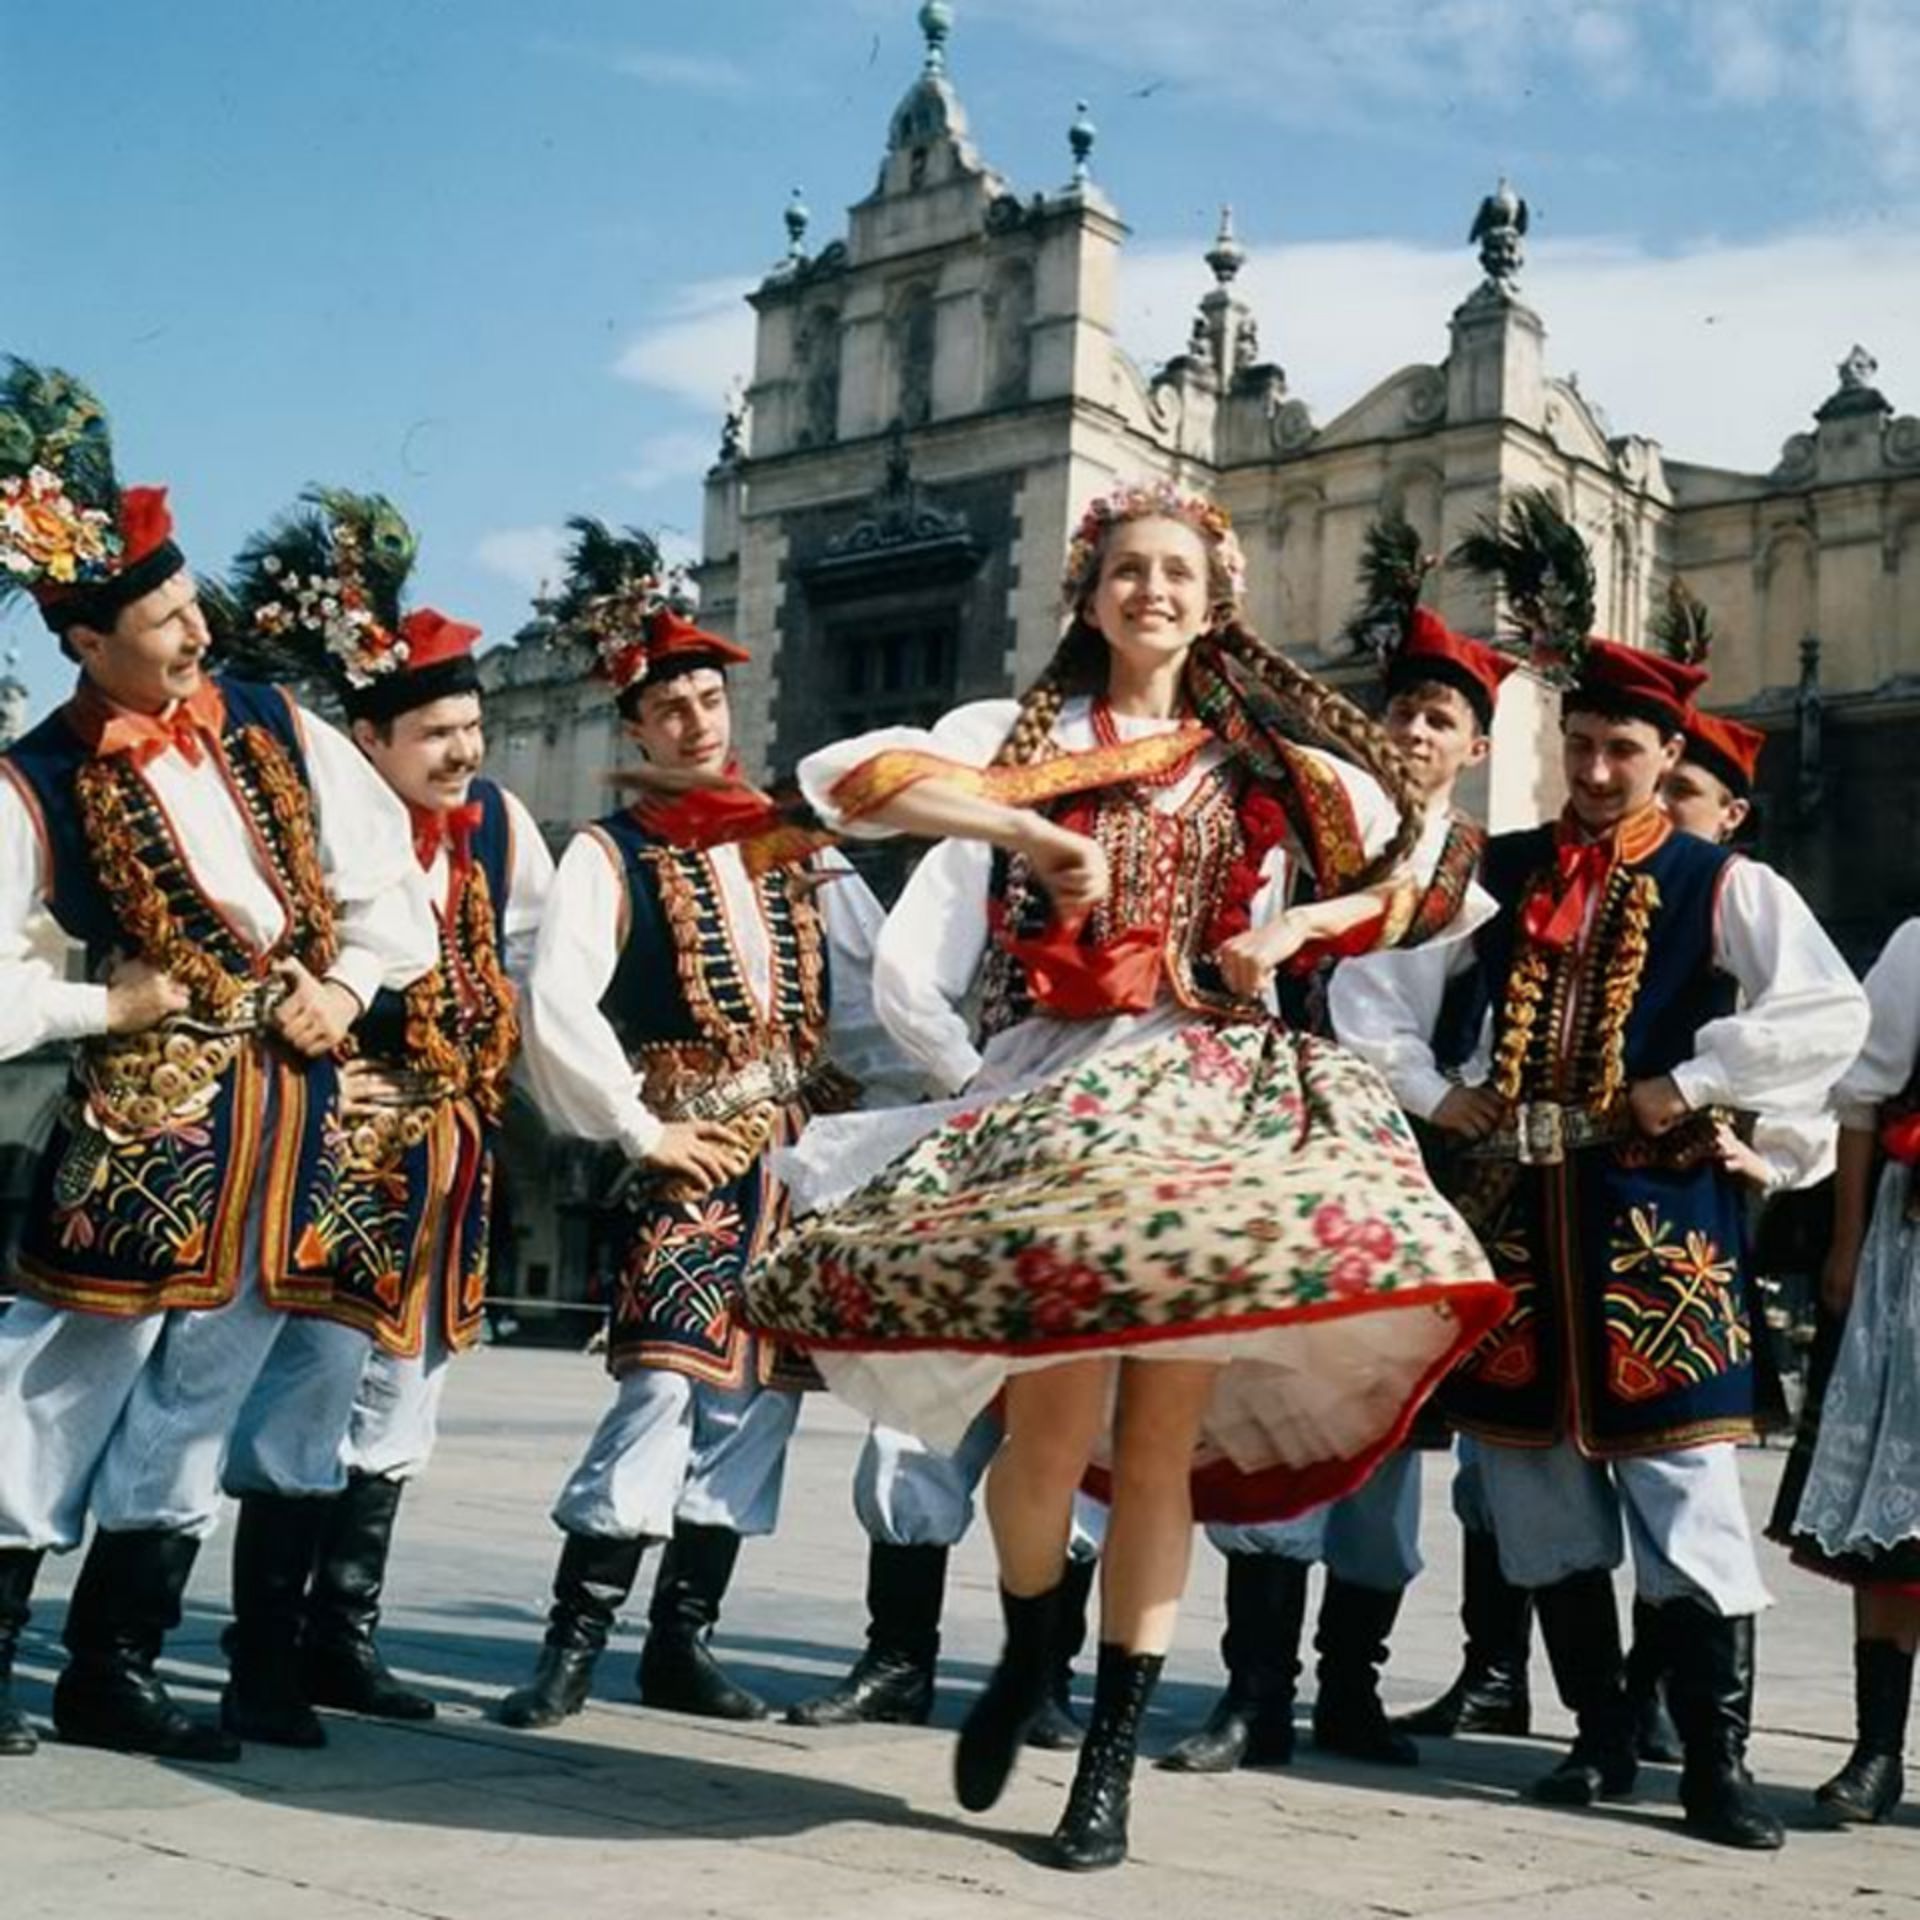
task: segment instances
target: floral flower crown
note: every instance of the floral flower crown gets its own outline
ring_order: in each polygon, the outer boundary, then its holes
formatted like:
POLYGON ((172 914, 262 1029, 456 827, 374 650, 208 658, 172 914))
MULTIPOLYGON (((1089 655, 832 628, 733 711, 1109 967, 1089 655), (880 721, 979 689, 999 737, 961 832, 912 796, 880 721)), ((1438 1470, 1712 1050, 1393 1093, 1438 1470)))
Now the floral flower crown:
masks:
POLYGON ((1113 528, 1126 522, 1153 517, 1177 519, 1191 526, 1207 540, 1228 583, 1228 598, 1218 610, 1236 610, 1245 596, 1246 562, 1227 510, 1203 496, 1183 491, 1168 480, 1120 485, 1089 503, 1070 541, 1062 584, 1063 608, 1070 614, 1078 612, 1097 579, 1100 555, 1113 528))

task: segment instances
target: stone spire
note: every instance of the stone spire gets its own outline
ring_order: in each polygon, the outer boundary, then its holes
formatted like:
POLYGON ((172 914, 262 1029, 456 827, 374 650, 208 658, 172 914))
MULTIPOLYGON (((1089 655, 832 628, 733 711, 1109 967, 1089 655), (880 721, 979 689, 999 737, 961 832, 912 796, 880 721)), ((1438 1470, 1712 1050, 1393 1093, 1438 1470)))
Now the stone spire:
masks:
POLYGON ((805 259, 804 239, 811 219, 811 213, 805 202, 802 189, 796 184, 784 209, 783 218, 788 236, 788 262, 797 265, 805 259))
POLYGON ((1215 286, 1202 297, 1190 334, 1187 356, 1222 387, 1229 385, 1236 373, 1255 364, 1259 353, 1257 324, 1249 307, 1232 290, 1247 255, 1234 234, 1231 206, 1222 206, 1219 230, 1204 258, 1215 279, 1215 286))
POLYGON ((948 77, 947 46, 952 31, 953 9, 945 0, 925 0, 917 17, 926 44, 922 70, 896 109, 889 130, 889 154, 926 148, 943 139, 964 150, 968 133, 964 111, 948 77))
POLYGON ((1469 232, 1469 242, 1477 245, 1485 279, 1473 298, 1512 300, 1519 296, 1518 276, 1524 259, 1523 240, 1530 224, 1529 207, 1502 175, 1493 193, 1483 197, 1469 232))
POLYGON ((936 76, 944 72, 946 43, 952 32, 953 10, 946 0, 925 0, 918 13, 918 20, 926 45, 923 72, 926 76, 936 76))

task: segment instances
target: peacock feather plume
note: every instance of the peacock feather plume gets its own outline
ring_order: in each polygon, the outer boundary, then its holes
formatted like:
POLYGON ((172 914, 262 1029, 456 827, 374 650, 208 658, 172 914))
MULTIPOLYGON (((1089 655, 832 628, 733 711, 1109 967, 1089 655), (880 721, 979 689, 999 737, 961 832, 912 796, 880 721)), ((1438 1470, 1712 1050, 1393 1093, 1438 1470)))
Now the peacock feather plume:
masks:
POLYGON ((1706 667, 1715 636, 1709 609, 1692 591, 1683 577, 1676 574, 1669 582, 1663 601, 1650 622, 1650 630, 1658 646, 1669 658, 1686 665, 1706 667))
POLYGON ((1486 517, 1454 547, 1448 563, 1499 584, 1509 627, 1509 646, 1525 655, 1534 669, 1552 683, 1564 686, 1577 678, 1595 619, 1595 576, 1588 544, 1544 488, 1527 488, 1512 494, 1499 514, 1486 517))

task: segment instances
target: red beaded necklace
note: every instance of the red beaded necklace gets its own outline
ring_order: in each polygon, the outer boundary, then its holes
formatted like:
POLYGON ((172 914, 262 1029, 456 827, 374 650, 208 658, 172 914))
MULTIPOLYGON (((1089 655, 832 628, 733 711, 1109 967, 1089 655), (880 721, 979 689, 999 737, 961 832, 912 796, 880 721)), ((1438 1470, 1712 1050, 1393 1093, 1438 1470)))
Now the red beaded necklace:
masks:
MULTIPOLYGON (((1165 768, 1134 776, 1127 784, 1140 788, 1159 788, 1175 786, 1185 779, 1191 770, 1201 743, 1197 741, 1193 748, 1165 768)), ((1104 695, 1092 701, 1091 722, 1096 744, 1103 748, 1115 748, 1124 745, 1112 707, 1104 695)))

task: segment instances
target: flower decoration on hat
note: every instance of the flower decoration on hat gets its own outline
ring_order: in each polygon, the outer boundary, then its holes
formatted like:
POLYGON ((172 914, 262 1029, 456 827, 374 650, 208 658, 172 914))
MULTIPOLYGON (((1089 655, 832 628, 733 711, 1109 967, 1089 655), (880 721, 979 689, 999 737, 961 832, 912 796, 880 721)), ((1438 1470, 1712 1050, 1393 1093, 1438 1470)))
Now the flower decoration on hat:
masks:
POLYGON ((0 381, 0 604, 18 592, 31 595, 56 631, 81 621, 106 627, 126 604, 163 583, 185 564, 172 536, 164 488, 122 488, 115 471, 108 418, 95 394, 68 372, 9 357, 0 381))
POLYGON ((1500 513, 1488 516, 1453 548, 1448 563, 1499 585, 1509 629, 1504 642, 1552 685, 1566 688, 1580 680, 1595 617, 1596 583, 1588 544, 1544 488, 1526 488, 1513 493, 1500 513))
POLYGON ((698 627, 690 617, 697 604, 697 588, 685 568, 665 565, 656 539, 634 527, 617 532, 595 517, 577 515, 566 523, 574 538, 561 588, 538 603, 549 626, 550 644, 587 655, 591 672, 621 695, 672 672, 703 664, 723 666, 744 661, 750 656, 733 642, 698 627))
POLYGON ((1173 518, 1191 526, 1209 543, 1227 591, 1212 610, 1219 616, 1237 612, 1245 596, 1246 562, 1227 510, 1202 495, 1186 492, 1169 481, 1124 484, 1094 499, 1085 509, 1070 541, 1062 583, 1062 606, 1068 614, 1078 613, 1097 582, 1101 555, 1114 527, 1143 518, 1173 518))
POLYGON ((245 543, 235 563, 232 590, 242 635, 259 651, 282 660, 290 675, 324 674, 343 683, 345 691, 368 688, 407 668, 411 647, 401 612, 401 595, 417 554, 417 537, 395 507, 382 496, 314 486, 302 494, 299 506, 245 543))

